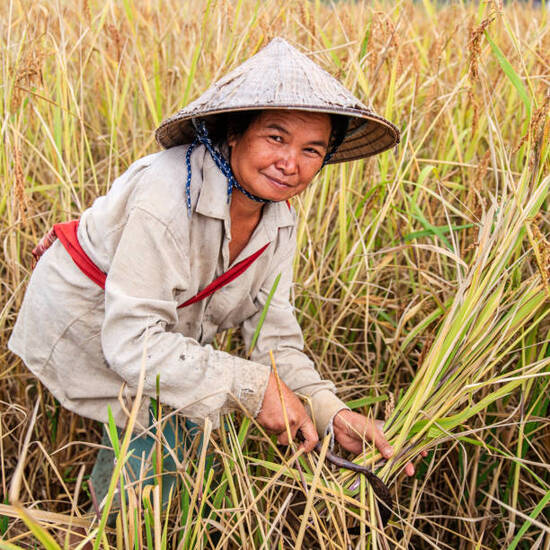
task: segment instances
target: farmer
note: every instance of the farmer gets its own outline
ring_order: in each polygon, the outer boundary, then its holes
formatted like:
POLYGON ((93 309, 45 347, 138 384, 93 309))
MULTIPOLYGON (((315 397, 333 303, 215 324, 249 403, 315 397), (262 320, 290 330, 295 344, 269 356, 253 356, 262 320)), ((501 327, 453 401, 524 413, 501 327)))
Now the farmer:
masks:
MULTIPOLYGON (((372 440, 384 457, 393 453, 378 424, 349 409, 335 394, 334 384, 321 378, 303 349, 302 335, 289 300, 296 235, 296 215, 288 200, 305 190, 325 164, 363 158, 391 148, 400 141, 397 128, 372 112, 321 68, 282 39, 277 39, 208 89, 203 95, 160 125, 155 136, 165 150, 136 161, 77 221, 56 225, 35 250, 38 259, 8 346, 69 410, 106 423, 109 405, 118 426, 125 426, 129 402, 136 392, 141 366, 145 362, 144 395, 154 398, 159 374, 160 401, 179 411, 188 421, 200 424, 209 417, 216 428, 221 414, 243 408, 283 445, 289 444, 280 395, 268 352, 273 351, 292 438, 300 432, 304 451, 311 451, 320 437, 329 432, 348 452, 361 453, 365 438, 372 440), (211 344, 216 333, 239 326, 247 350, 277 276, 281 276, 249 360, 214 349, 211 344)), ((101 453, 91 478, 98 497, 104 496, 113 465, 112 457, 101 453)), ((145 434, 134 442, 137 455, 152 448, 153 439, 145 434)), ((138 419, 142 426, 150 425, 149 399, 142 400, 138 419)), ((415 469, 409 462, 405 471, 411 476, 415 469)))

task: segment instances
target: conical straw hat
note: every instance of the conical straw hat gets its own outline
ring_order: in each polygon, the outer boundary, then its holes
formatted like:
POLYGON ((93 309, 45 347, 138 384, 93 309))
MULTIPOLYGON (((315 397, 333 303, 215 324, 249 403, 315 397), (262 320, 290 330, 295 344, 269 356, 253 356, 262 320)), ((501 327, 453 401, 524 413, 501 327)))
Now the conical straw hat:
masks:
POLYGON ((329 162, 336 163, 371 156, 388 149, 399 143, 399 130, 391 123, 368 108, 329 74, 307 57, 281 38, 275 38, 268 45, 211 86, 204 94, 163 122, 156 131, 156 139, 161 146, 167 148, 194 141, 193 119, 198 117, 207 119, 217 114, 237 111, 271 109, 288 109, 330 113, 349 116, 347 135, 329 162))

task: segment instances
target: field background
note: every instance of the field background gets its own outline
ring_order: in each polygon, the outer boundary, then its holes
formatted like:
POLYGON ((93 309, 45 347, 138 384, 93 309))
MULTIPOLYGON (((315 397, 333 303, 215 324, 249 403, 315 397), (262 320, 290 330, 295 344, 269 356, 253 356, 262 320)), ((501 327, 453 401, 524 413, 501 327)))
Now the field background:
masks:
MULTIPOLYGON (((0 150, 0 267, 2 278, 0 333, 0 531, 2 548, 64 547, 68 525, 84 525, 96 547, 244 548, 550 548, 550 461, 548 311, 550 257, 547 191, 549 180, 550 28, 546 6, 520 2, 452 2, 389 2, 110 0, 44 1, 6 0, 0 4, 0 49, 2 146, 0 150), (5 347, 31 271, 31 249, 53 222, 75 218, 136 159, 158 149, 152 133, 161 120, 203 92, 208 85, 275 37, 280 35, 307 52, 367 104, 399 126, 403 139, 398 148, 373 159, 325 168, 317 181, 294 204, 300 215, 295 301, 307 348, 324 377, 335 380, 343 398, 361 412, 385 419, 399 458, 379 471, 396 498, 396 512, 384 533, 376 523, 373 494, 350 487, 351 476, 328 468, 314 455, 297 460, 292 450, 279 450, 246 419, 236 418, 225 433, 210 437, 209 449, 223 462, 223 477, 215 482, 196 448, 178 472, 183 482, 167 512, 159 509, 155 491, 131 490, 127 510, 115 533, 86 513, 92 503, 86 483, 101 435, 101 426, 64 410, 5 347), (429 453, 411 480, 402 473, 403 462, 425 448, 429 453)), ((218 346, 242 353, 237 334, 220 336, 218 346)), ((376 459, 368 445, 361 461, 376 459)))

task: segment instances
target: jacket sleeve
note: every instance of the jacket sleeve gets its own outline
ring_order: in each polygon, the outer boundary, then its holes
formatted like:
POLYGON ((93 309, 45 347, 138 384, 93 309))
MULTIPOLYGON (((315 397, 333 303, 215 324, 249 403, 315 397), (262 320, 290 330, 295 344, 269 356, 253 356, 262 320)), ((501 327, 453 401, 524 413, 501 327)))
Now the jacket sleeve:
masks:
POLYGON ((293 228, 290 240, 286 246, 281 246, 274 256, 272 263, 275 267, 263 283, 256 298, 259 312, 242 323, 241 330, 247 349, 249 349, 257 324, 277 276, 281 275, 277 288, 273 296, 251 357, 253 361, 267 365, 271 364, 269 352, 273 351, 277 370, 281 378, 293 391, 304 396, 308 404, 319 435, 323 437, 332 427, 332 419, 338 411, 349 408, 335 394, 335 385, 330 381, 322 380, 311 360, 303 351, 303 334, 294 314, 294 309, 290 302, 290 292, 292 284, 293 259, 295 251, 295 228, 293 228))
POLYGON ((156 377, 160 374, 160 400, 196 421, 201 421, 208 416, 217 427, 220 414, 237 408, 241 403, 254 417, 259 411, 271 368, 214 349, 209 345, 202 346, 195 340, 173 330, 178 321, 176 293, 187 288, 189 283, 175 266, 185 265, 185 251, 171 233, 168 226, 141 207, 135 207, 131 211, 123 230, 109 269, 105 287, 105 318, 102 326, 101 339, 104 356, 109 366, 125 380, 130 388, 136 388, 143 357, 145 362, 145 394, 152 397, 156 394, 156 377))

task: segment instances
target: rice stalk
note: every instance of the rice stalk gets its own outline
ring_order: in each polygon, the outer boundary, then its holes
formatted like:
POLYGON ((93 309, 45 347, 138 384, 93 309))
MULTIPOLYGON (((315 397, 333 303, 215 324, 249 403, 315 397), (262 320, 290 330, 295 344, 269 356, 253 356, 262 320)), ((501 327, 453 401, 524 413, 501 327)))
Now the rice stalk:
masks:
MULTIPOLYGON (((19 499, 34 523, 66 547, 68 530, 85 526, 88 539, 105 547, 215 547, 286 547, 294 545, 303 524, 303 547, 452 548, 543 547, 547 536, 548 463, 550 459, 547 290, 549 217, 545 187, 549 164, 548 82, 550 41, 547 12, 525 3, 376 3, 272 2, 147 3, 91 0, 78 4, 10 0, 0 5, 0 116, 4 140, 0 152, 2 272, 1 332, 6 343, 30 273, 29 250, 53 222, 75 217, 138 157, 157 150, 151 133, 157 121, 195 97, 213 81, 279 34, 304 49, 367 103, 400 125, 403 140, 399 149, 368 161, 327 168, 294 204, 299 216, 294 298, 306 345, 323 376, 334 380, 343 399, 364 414, 382 417, 388 404, 388 432, 399 453, 385 468, 367 446, 359 460, 373 465, 391 485, 399 507, 384 535, 377 525, 372 497, 351 489, 351 475, 329 469, 317 456, 299 457, 280 449, 249 420, 238 415, 204 444, 220 463, 220 473, 199 476, 200 454, 195 446, 178 465, 179 483, 168 510, 159 506, 159 490, 127 484, 119 527, 99 533, 87 482, 102 427, 63 410, 14 357, 3 351, 0 375, 1 547, 31 547, 38 540, 14 506, 7 503, 7 487, 17 467, 34 404, 39 406, 21 477, 19 499), (422 447, 431 450, 412 481, 399 476, 402 465, 422 447), (319 472, 306 523, 302 515, 315 472, 319 472)), ((217 346, 246 356, 236 333, 220 336, 217 346)), ((160 423, 173 413, 164 409, 160 423)))

